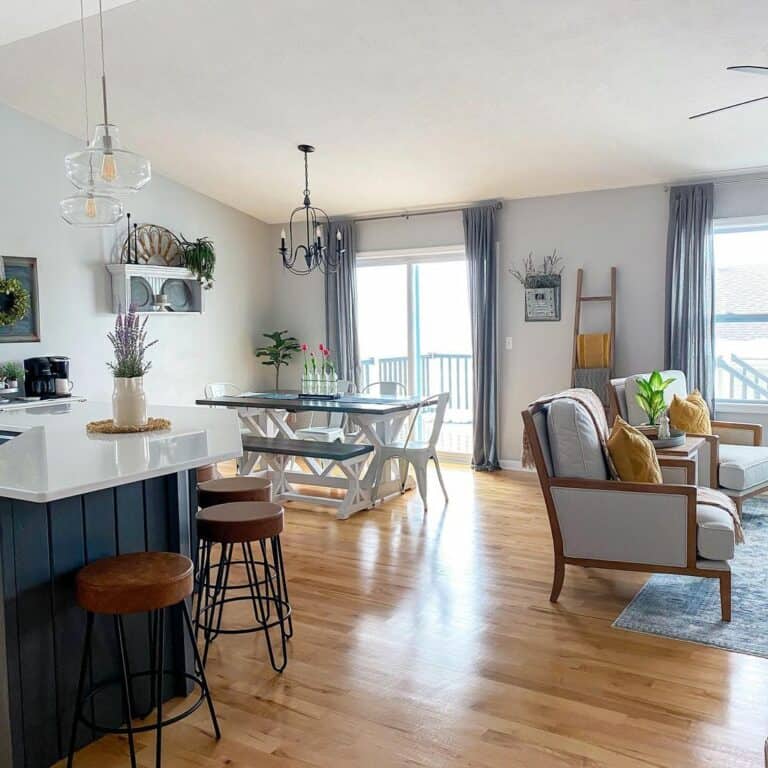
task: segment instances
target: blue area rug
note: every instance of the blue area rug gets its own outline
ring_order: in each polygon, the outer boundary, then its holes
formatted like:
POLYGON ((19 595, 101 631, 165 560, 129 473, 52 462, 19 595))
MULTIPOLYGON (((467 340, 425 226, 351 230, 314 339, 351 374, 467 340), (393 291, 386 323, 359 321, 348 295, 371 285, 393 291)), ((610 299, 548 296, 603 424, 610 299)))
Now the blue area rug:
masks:
POLYGON ((719 581, 714 579, 663 574, 653 575, 614 622, 613 627, 649 634, 664 636, 768 658, 768 499, 756 498, 744 503, 742 520, 745 531, 745 543, 737 546, 735 559, 731 561, 732 573, 732 619, 730 623, 720 621, 719 581))

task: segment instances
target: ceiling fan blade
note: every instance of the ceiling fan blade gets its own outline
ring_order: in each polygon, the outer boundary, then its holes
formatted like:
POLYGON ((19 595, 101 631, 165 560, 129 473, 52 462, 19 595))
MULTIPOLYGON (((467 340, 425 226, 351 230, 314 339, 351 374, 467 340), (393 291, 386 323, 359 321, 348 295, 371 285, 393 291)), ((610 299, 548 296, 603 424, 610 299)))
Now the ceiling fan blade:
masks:
POLYGON ((768 75, 768 67, 759 66, 751 65, 741 65, 737 66, 730 66, 725 69, 732 71, 737 71, 741 72, 768 75))
POLYGON ((744 101, 723 107, 703 112, 689 117, 690 120, 695 119, 731 109, 756 102, 768 99, 768 96, 764 96, 744 101))

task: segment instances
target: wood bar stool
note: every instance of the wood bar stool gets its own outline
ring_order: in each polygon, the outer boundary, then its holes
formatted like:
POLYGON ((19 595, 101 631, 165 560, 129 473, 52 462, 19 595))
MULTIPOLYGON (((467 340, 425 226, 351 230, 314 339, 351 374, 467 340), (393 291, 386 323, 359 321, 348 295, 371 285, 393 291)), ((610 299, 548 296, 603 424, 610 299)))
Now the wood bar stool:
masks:
POLYGON ((203 545, 197 595, 196 628, 204 636, 203 664, 206 663, 211 642, 220 634, 239 634, 264 631, 270 662, 275 671, 282 672, 287 662, 286 640, 293 635, 292 619, 280 539, 284 520, 283 508, 275 503, 250 501, 221 504, 202 509, 197 516, 198 535, 203 545), (251 602, 255 621, 252 625, 237 628, 222 626, 223 609, 227 603, 251 602), (246 571, 246 583, 242 586, 229 584, 231 566, 242 562, 246 571), (270 628, 279 627, 282 659, 277 660, 270 635, 270 628), (212 563, 212 551, 215 544, 221 545, 221 556, 218 563, 212 563), (253 542, 259 542, 263 560, 256 560, 253 550, 253 542), (242 560, 233 561, 233 554, 238 544, 242 554, 242 560), (234 590, 249 590, 246 595, 227 596, 234 590))
POLYGON ((271 501, 272 493, 272 485, 270 479, 262 477, 243 476, 212 479, 198 484, 198 505, 204 508, 223 503, 257 501, 271 501))
POLYGON ((76 583, 76 597, 79 605, 87 612, 86 629, 67 764, 68 768, 72 766, 79 723, 98 732, 127 735, 132 768, 136 768, 134 734, 155 730, 156 734, 156 768, 162 768, 162 729, 190 715, 206 701, 216 738, 221 735, 202 660, 197 647, 189 609, 185 600, 193 593, 193 562, 185 555, 163 552, 141 552, 102 559, 87 565, 78 572, 76 583), (97 694, 116 682, 101 683, 85 695, 85 682, 92 645, 94 618, 96 614, 113 615, 121 672, 120 681, 124 727, 111 727, 98 723, 96 715, 91 719, 85 714, 86 704, 94 703, 97 694), (165 628, 166 609, 181 606, 185 628, 192 647, 195 663, 195 673, 175 673, 164 670, 165 628), (127 613, 150 613, 150 670, 131 673, 128 662, 123 618, 127 613), (199 688, 200 694, 192 705, 178 714, 163 720, 163 685, 165 677, 182 676, 199 688), (150 709, 157 707, 155 724, 140 726, 132 725, 136 713, 133 682, 147 677, 150 685, 150 709))

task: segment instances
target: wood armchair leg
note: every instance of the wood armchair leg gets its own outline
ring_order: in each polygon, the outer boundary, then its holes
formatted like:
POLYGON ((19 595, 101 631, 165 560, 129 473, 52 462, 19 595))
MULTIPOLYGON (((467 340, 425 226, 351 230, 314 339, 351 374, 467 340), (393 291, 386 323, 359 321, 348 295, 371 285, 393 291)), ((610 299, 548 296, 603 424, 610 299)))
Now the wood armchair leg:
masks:
POLYGON ((726 571, 719 578, 720 589, 721 617, 722 621, 731 622, 731 571, 726 571))
POLYGON ((550 602, 556 603, 559 596, 564 582, 565 566, 564 560, 560 557, 556 555, 555 557, 552 589, 550 596, 550 602))

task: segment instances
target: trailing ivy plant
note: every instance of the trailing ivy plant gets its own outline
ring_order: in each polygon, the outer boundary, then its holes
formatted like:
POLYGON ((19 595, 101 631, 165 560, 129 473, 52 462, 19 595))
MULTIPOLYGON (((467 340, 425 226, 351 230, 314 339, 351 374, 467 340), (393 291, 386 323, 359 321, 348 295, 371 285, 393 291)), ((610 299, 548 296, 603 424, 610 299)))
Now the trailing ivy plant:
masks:
POLYGON ((664 391, 676 379, 672 378, 663 379, 659 371, 655 371, 646 379, 639 377, 636 380, 638 391, 635 397, 638 404, 648 417, 650 425, 655 425, 658 419, 667 408, 664 396, 664 391))
POLYGON ((293 357, 294 353, 300 350, 300 346, 298 341, 295 337, 287 335, 287 330, 282 330, 264 334, 262 335, 272 340, 272 344, 255 349, 256 356, 260 358, 266 358, 262 362, 263 365, 270 366, 275 368, 275 389, 279 390, 279 380, 280 368, 289 364, 293 357))
POLYGON ((213 286, 216 257, 213 242, 207 237, 202 237, 192 241, 187 241, 182 235, 180 240, 183 252, 184 265, 193 272, 204 289, 208 290, 213 286))

